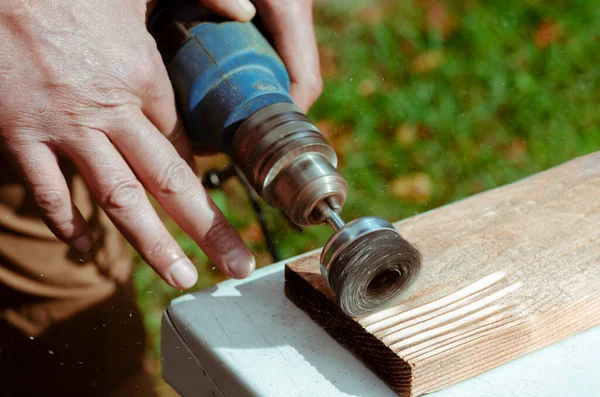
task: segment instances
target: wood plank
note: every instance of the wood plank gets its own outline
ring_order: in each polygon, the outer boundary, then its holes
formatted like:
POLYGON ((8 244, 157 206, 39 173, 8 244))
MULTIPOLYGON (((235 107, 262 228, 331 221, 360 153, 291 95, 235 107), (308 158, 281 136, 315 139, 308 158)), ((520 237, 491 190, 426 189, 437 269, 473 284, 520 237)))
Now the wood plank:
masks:
POLYGON ((517 182, 473 196, 396 223, 396 227, 404 237, 418 248, 424 257, 421 273, 400 305, 357 319, 351 319, 338 310, 319 270, 317 254, 295 259, 286 265, 285 293, 294 303, 305 311, 332 336, 361 359, 400 396, 417 396, 440 390, 575 334, 600 324, 600 152, 584 156, 517 182))

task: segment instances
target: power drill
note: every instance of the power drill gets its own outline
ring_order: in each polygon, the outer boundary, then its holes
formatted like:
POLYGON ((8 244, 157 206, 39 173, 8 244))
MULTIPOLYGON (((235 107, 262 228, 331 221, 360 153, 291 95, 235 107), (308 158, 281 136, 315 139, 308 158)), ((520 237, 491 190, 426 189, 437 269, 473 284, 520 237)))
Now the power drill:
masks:
POLYGON ((362 217, 345 224, 340 215, 347 196, 348 184, 337 170, 337 155, 315 125, 294 103, 289 94, 290 81, 285 65, 255 23, 230 21, 214 15, 192 0, 172 0, 159 3, 148 20, 148 27, 156 42, 171 79, 178 106, 192 146, 228 154, 252 187, 269 205, 282 211, 298 226, 308 226, 328 223, 335 231, 321 252, 321 271, 342 311, 351 317, 359 317, 381 308, 396 298, 412 281, 420 269, 421 259, 419 252, 401 236, 391 223, 376 217, 362 217))

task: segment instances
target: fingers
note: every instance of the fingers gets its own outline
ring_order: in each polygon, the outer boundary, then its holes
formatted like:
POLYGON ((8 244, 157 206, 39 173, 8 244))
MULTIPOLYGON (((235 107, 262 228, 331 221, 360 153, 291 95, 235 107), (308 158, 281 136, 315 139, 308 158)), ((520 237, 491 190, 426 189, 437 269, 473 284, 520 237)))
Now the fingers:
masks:
POLYGON ((84 144, 78 146, 73 144, 68 148, 70 156, 75 163, 90 187, 100 206, 115 225, 149 265, 172 287, 180 289, 188 289, 197 282, 197 270, 186 256, 165 227, 151 205, 142 186, 128 165, 115 149, 105 135, 91 133, 84 144))
POLYGON ((206 192, 198 178, 179 156, 169 142, 141 112, 133 109, 124 119, 129 121, 129 125, 124 125, 123 130, 110 135, 110 139, 121 151, 124 157, 143 184, 182 229, 194 239, 212 262, 229 277, 243 278, 249 275, 255 268, 255 260, 247 246, 206 192))
POLYGON ((307 112, 321 94, 323 81, 321 76, 317 43, 315 38, 312 14, 312 0, 294 0, 290 1, 272 0, 256 0, 255 4, 264 22, 265 27, 272 36, 276 50, 283 60, 289 73, 291 82, 290 93, 294 101, 303 111, 307 112))
POLYGON ((242 22, 246 22, 252 19, 256 13, 256 9, 250 0, 198 0, 198 2, 211 11, 223 17, 242 22))
POLYGON ((26 156, 18 156, 14 158, 25 180, 25 183, 41 212, 41 216, 48 227, 57 238, 81 252, 88 252, 93 242, 93 237, 84 218, 72 201, 69 189, 58 164, 58 160, 54 152, 48 147, 43 144, 37 143, 21 149, 19 153, 26 153, 26 156))

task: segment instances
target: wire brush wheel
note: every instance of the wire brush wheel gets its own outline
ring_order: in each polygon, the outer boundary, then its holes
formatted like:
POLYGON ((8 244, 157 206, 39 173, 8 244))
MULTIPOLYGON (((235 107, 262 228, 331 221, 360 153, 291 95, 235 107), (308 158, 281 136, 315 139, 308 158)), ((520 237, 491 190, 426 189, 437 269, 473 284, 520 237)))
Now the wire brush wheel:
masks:
POLYGON ((322 259, 327 258, 329 262, 321 263, 330 286, 342 311, 351 317, 360 317, 387 306, 390 302, 395 301, 417 276, 421 265, 421 257, 419 251, 403 238, 390 223, 382 219, 370 217, 371 218, 360 218, 347 224, 335 234, 325 247, 322 259))

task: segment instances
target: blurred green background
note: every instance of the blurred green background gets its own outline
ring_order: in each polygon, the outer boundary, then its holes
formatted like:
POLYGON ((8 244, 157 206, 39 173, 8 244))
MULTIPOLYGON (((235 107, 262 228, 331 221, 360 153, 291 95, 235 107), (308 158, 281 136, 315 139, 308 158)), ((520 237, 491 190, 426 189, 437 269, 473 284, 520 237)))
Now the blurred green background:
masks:
MULTIPOLYGON (((574 158, 600 149, 600 6, 597 0, 543 2, 535 0, 514 1, 498 0, 477 1, 423 0, 316 1, 314 14, 324 80, 324 92, 309 114, 339 154, 341 171, 350 185, 349 197, 343 215, 346 220, 365 215, 374 215, 396 221, 488 189, 503 185, 574 158)), ((162 396, 174 396, 173 392, 160 379, 159 345, 161 316, 168 303, 180 293, 171 289, 136 256, 137 268, 135 275, 139 298, 149 333, 148 364, 159 381, 158 389, 162 396)), ((244 190, 237 181, 231 180, 222 191, 210 193, 256 255, 259 267, 269 264, 271 260, 244 190)), ((270 228, 274 232, 279 252, 284 259, 322 246, 331 234, 328 226, 318 227, 299 233, 293 230, 281 215, 265 206, 270 228)), ((205 288, 224 279, 190 238, 186 235, 163 213, 163 218, 185 251, 199 268, 200 279, 194 290, 205 288)), ((227 165, 227 157, 198 158, 200 170, 227 165)))

